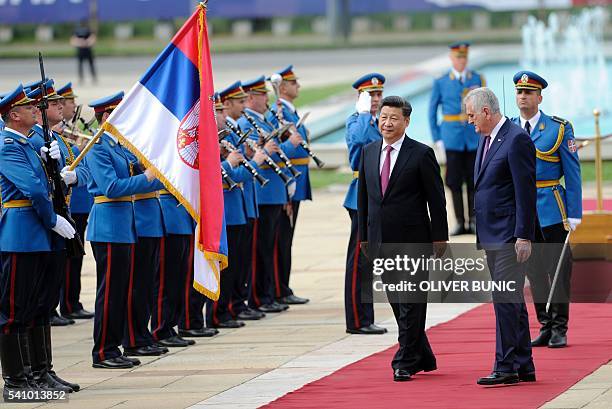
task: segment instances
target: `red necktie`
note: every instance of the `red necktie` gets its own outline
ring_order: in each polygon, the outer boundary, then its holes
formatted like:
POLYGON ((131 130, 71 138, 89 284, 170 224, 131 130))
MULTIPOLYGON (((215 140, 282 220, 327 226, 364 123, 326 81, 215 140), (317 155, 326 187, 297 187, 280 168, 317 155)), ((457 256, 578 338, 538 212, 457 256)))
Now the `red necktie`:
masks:
POLYGON ((388 185, 390 175, 391 163, 391 153, 393 148, 390 144, 385 147, 386 152, 385 161, 384 159, 382 170, 380 175, 381 181, 381 188, 383 197, 385 193, 388 185))
POLYGON ((483 152, 481 162, 481 167, 484 162, 486 156, 488 152, 490 143, 490 136, 486 136, 485 139, 483 152))

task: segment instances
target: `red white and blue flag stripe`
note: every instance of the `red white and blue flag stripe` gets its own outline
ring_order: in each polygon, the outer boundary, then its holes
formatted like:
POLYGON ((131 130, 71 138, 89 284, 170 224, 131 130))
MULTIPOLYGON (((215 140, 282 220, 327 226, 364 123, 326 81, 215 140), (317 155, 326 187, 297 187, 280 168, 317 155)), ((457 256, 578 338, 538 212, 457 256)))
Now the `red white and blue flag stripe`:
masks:
POLYGON ((190 17, 140 80, 134 86, 102 127, 119 138, 147 167, 151 167, 165 186, 181 203, 197 222, 194 270, 194 287, 209 298, 218 300, 220 288, 220 271, 227 266, 227 245, 217 131, 214 115, 214 90, 206 21, 206 7, 200 4, 194 14, 190 17))

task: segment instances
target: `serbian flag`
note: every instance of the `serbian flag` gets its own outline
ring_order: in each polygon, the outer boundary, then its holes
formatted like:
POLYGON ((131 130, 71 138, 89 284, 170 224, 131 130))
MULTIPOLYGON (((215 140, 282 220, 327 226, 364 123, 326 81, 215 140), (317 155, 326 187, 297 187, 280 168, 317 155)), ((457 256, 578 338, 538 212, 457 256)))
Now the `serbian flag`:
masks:
POLYGON ((197 222, 195 238, 194 267, 194 288, 212 300, 218 300, 220 289, 220 271, 227 266, 227 246, 217 130, 214 114, 214 92, 210 54, 206 22, 206 7, 201 3, 192 15, 140 80, 132 88, 102 127, 119 139, 149 168, 153 169, 166 188, 174 195, 197 222))

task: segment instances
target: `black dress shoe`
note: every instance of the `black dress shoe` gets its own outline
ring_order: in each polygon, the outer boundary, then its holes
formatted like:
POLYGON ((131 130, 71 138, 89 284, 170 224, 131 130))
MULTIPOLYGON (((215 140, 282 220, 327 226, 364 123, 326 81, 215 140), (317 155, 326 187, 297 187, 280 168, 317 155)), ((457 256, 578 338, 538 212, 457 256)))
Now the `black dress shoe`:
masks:
POLYGON ((454 236, 468 234, 469 232, 470 231, 466 230, 463 224, 457 224, 449 233, 450 236, 454 236))
POLYGON ((94 368, 117 369, 128 369, 134 367, 133 363, 125 360, 120 357, 113 358, 97 362, 93 362, 92 367, 94 368))
POLYGON ((71 313, 63 314, 62 315, 62 316, 68 319, 74 319, 72 320, 81 319, 90 319, 94 317, 94 313, 88 311, 84 309, 82 309, 71 313))
POLYGON ((229 320, 218 323, 215 328, 239 328, 245 326, 245 323, 241 321, 233 320, 229 320))
POLYGON ((124 361, 130 363, 134 366, 138 366, 142 363, 141 362, 138 358, 134 358, 123 355, 118 358, 120 358, 124 360, 124 361))
POLYGON ((411 375, 409 371, 404 369, 395 369, 393 375, 393 380, 396 382, 401 382, 408 381, 411 379, 411 375))
POLYGON ((203 327, 205 328, 187 330, 183 330, 179 329, 178 333, 180 337, 211 337, 218 334, 219 332, 217 329, 213 328, 209 328, 203 327))
POLYGON ((386 328, 382 327, 379 326, 375 324, 371 324, 370 327, 371 328, 377 330, 381 330, 384 332, 382 333, 386 333, 389 331, 386 328))
POLYGON ((155 345, 147 345, 147 346, 128 348, 124 348, 124 356, 159 356, 169 351, 164 347, 159 347, 155 345))
POLYGON ((384 334, 386 331, 386 329, 381 327, 376 326, 372 324, 371 325, 359 328, 360 329, 346 329, 346 332, 350 334, 362 334, 369 335, 380 334, 384 334))
POLYGON ((291 295, 280 298, 277 300, 279 303, 291 305, 305 304, 309 302, 309 299, 297 296, 293 294, 291 295))
POLYGON ((564 335, 554 332, 551 337, 548 343, 548 347, 551 348, 563 348, 567 346, 567 339, 566 335, 564 335))
POLYGON ((174 336, 158 341, 158 344, 162 345, 162 346, 170 348, 177 347, 186 347, 190 344, 185 339, 181 338, 178 336, 174 336))
POLYGON ((548 346, 548 344, 551 338, 551 331, 547 330, 543 331, 540 331, 540 333, 537 338, 532 341, 531 342, 531 346, 534 347, 539 347, 548 346))
POLYGON ((518 375, 520 383, 521 382, 535 382, 536 380, 536 373, 534 372, 530 372, 528 373, 519 373, 518 375))
POLYGON ((254 309, 249 308, 237 314, 237 318, 241 320, 259 320, 265 317, 265 315, 263 312, 254 310, 254 309))
POLYGON ((280 304, 274 303, 275 304, 269 303, 271 304, 264 304, 258 307, 258 310, 265 313, 279 313, 284 311, 284 309, 280 304))
POLYGON ((49 322, 51 326, 67 326, 75 323, 75 321, 74 320, 65 318, 54 314, 49 317, 49 322))
POLYGON ((515 384, 519 382, 519 377, 517 373, 512 373, 494 372, 489 375, 478 379, 477 384, 485 386, 497 385, 504 384, 515 384))
POLYGON ((67 381, 58 376, 54 370, 48 370, 48 374, 61 384, 66 386, 70 388, 75 392, 78 392, 80 389, 80 385, 78 384, 67 381))
POLYGON ((197 343, 195 342, 197 341, 189 339, 185 339, 179 336, 177 336, 177 338, 185 342, 189 345, 193 345, 197 343))
POLYGON ((284 303, 276 302, 278 301, 273 301, 271 304, 280 308, 284 311, 289 309, 289 305, 284 303))

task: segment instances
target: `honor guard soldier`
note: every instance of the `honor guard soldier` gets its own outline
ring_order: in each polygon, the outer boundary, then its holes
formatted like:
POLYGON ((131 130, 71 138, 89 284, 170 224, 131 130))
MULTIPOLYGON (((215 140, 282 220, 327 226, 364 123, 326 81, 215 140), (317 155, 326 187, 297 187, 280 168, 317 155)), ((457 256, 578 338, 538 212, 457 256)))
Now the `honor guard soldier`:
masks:
MULTIPOLYGON (((274 296, 274 254, 276 234, 283 207, 288 203, 288 192, 284 181, 289 179, 285 170, 281 170, 282 177, 269 164, 265 164, 260 167, 262 176, 270 181, 265 186, 255 185, 259 217, 254 224, 253 237, 254 242, 252 247, 255 251, 252 256, 251 287, 249 298, 249 306, 265 313, 274 313, 281 312, 289 308, 287 304, 278 303, 274 296)), ((265 147, 265 153, 272 158, 273 164, 277 169, 286 166, 278 154, 284 149, 290 149, 291 141, 286 141, 279 146, 272 138, 265 142, 264 138, 273 132, 273 128, 265 118, 265 114, 268 109, 268 97, 264 82, 264 86, 255 86, 244 89, 248 95, 245 105, 244 114, 238 119, 238 125, 243 132, 247 132, 252 129, 250 139, 261 147, 265 147)))
POLYGON ((345 278, 345 302, 346 332, 354 334, 384 334, 387 330, 374 324, 374 307, 373 302, 362 302, 362 294, 371 293, 370 285, 371 277, 364 279, 368 273, 361 253, 358 229, 357 195, 358 189, 358 172, 363 146, 383 138, 378 129, 377 116, 384 88, 385 77, 378 73, 370 73, 359 78, 351 85, 358 91, 358 99, 355 107, 357 111, 350 115, 346 122, 346 139, 348 150, 350 166, 353 171, 353 178, 350 184, 344 203, 351 220, 351 232, 347 252, 345 278))
MULTIPOLYGON (((70 319, 88 319, 93 318, 94 314, 84 309, 83 305, 80 301, 81 283, 81 274, 84 255, 77 255, 66 260, 64 285, 60 297, 60 312, 63 317, 70 319)), ((93 197, 89 194, 86 184, 79 186, 73 186, 70 203, 70 209, 71 215, 76 224, 76 229, 82 239, 84 239, 89 213, 93 204, 93 197)), ((74 117, 76 109, 75 99, 77 98, 72 87, 72 83, 68 83, 55 91, 64 98, 60 101, 63 107, 63 115, 65 121, 74 117)), ((81 153, 76 143, 71 147, 75 158, 81 153)))
MULTIPOLYGON (((74 324, 74 320, 64 318, 58 315, 56 309, 59 304, 61 291, 64 285, 66 260, 65 245, 63 239, 57 239, 49 265, 49 279, 45 289, 49 311, 49 318, 51 326, 62 326, 74 324)), ((57 144, 60 151, 60 156, 57 160, 61 172, 67 174, 65 195, 69 206, 72 186, 86 186, 89 179, 89 173, 85 165, 81 164, 73 171, 68 171, 66 167, 71 164, 75 156, 70 144, 61 136, 54 131, 50 131, 50 138, 53 145, 57 144)), ((54 80, 47 80, 45 84, 45 92, 47 96, 48 104, 47 115, 49 130, 61 123, 64 118, 63 113, 62 97, 54 89, 54 80)), ((42 113, 38 111, 38 124, 32 128, 29 137, 34 147, 39 150, 45 145, 45 138, 42 126, 42 113)), ((33 85, 27 96, 40 104, 42 96, 41 81, 33 85)))
MULTIPOLYGON (((96 262, 97 285, 94 325, 94 344, 92 355, 94 368, 130 368, 140 363, 138 359, 124 357, 118 347, 121 343, 125 328, 129 278, 133 274, 135 252, 134 248, 137 238, 134 212, 133 195, 152 192, 159 189, 159 183, 150 169, 145 170, 143 174, 135 175, 129 159, 116 137, 105 132, 93 146, 87 157, 87 165, 91 173, 91 177, 88 187, 89 191, 94 197, 94 203, 90 215, 87 237, 91 244, 96 262)), ((99 124, 103 124, 113 110, 121 101, 124 94, 122 92, 94 101, 89 106, 93 108, 99 124)))
MULTIPOLYGON (((308 131, 302 123, 297 129, 298 133, 292 133, 289 138, 292 142, 292 146, 288 145, 286 153, 295 167, 301 174, 295 181, 295 190, 279 220, 278 235, 276 242, 276 252, 278 261, 275 265, 274 283, 275 287, 275 297, 278 302, 286 304, 304 304, 308 302, 307 298, 295 296, 289 284, 292 262, 292 250, 293 238, 298 215, 300 202, 306 200, 312 200, 312 195, 309 174, 309 166, 310 158, 307 151, 299 144, 303 141, 309 142, 308 131)), ((297 126, 300 117, 294 105, 295 101, 299 94, 300 85, 291 65, 276 73, 282 78, 278 88, 279 100, 270 108, 269 121, 278 127, 280 123, 292 123, 297 126)))
MULTIPOLYGON (((5 124, 3 120, 0 117, 0 131, 1 133, 4 128, 5 124)), ((7 93, 1 93, 0 96, 0 101, 2 101, 2 99, 8 95, 7 93)))
POLYGON ((2 266, 0 277, 0 358, 4 383, 3 396, 7 401, 11 392, 27 390, 59 390, 67 392, 80 390, 78 385, 69 383, 58 377, 52 369, 50 335, 48 324, 48 313, 41 314, 41 305, 45 306, 43 288, 48 285, 46 281, 47 266, 57 237, 73 238, 75 230, 65 218, 55 213, 51 198, 53 192, 44 162, 50 153, 45 147, 43 159, 26 136, 37 121, 35 103, 25 95, 24 88, 20 86, 0 101, 0 111, 5 127, 0 136, 0 196, 2 200, 2 214, 0 220, 0 247, 2 266))
MULTIPOLYGON (((233 169, 232 180, 241 183, 246 215, 246 222, 243 226, 237 260, 239 264, 237 268, 238 274, 232 289, 229 302, 229 311, 235 320, 258 320, 265 317, 265 313, 252 308, 247 304, 251 285, 253 229, 255 221, 258 216, 258 207, 254 177, 243 165, 233 169)), ((231 92, 222 92, 216 101, 215 106, 219 129, 225 129, 230 132, 225 139, 240 150, 245 157, 250 155, 249 166, 259 173, 262 172, 260 168, 266 156, 262 149, 258 148, 254 151, 246 148, 246 144, 239 145, 240 138, 243 134, 237 121, 241 117, 246 99, 246 93, 236 94, 232 98, 228 98, 231 92)), ((235 88, 235 84, 224 90, 229 91, 235 88)))
POLYGON ((545 114, 538 108, 542 100, 542 91, 548 84, 541 76, 529 71, 520 71, 513 76, 516 90, 516 101, 521 116, 512 120, 524 129, 531 137, 536 147, 537 209, 539 222, 544 240, 539 247, 541 254, 528 264, 527 274, 531 285, 537 317, 541 325, 539 336, 532 342, 532 346, 547 346, 553 348, 566 347, 567 339, 572 262, 571 249, 567 248, 564 258, 560 261, 563 245, 569 232, 575 230, 582 217, 582 193, 580 164, 572 125, 567 120, 545 114), (549 311, 545 310, 550 290, 558 262, 562 263, 552 302, 549 311), (564 185, 559 181, 564 178, 564 185))
MULTIPOLYGON (((244 229, 247 221, 246 207, 243 186, 245 181, 253 177, 250 173, 241 171, 240 164, 245 158, 240 150, 231 151, 222 148, 221 165, 230 178, 236 182, 237 186, 231 187, 227 184, 223 183, 224 211, 227 237, 228 253, 228 266, 221 275, 220 292, 218 301, 207 300, 206 310, 207 326, 217 328, 238 328, 246 325, 243 321, 235 320, 231 313, 231 296, 237 283, 241 279, 240 268, 242 242, 244 229)), ((237 82, 220 92, 221 101, 229 96, 235 100, 244 101, 247 96, 242 89, 241 84, 237 82)), ((223 129, 225 125, 225 115, 223 109, 216 111, 217 130, 223 129)), ((227 141, 233 144, 237 144, 236 139, 228 137, 227 141)))
POLYGON ((433 140, 438 149, 445 151, 446 159, 446 174, 445 181, 452 194, 452 199, 456 220, 456 226, 449 235, 475 234, 474 201, 474 192, 473 173, 478 142, 478 138, 473 125, 467 123, 463 103, 463 99, 468 92, 473 89, 486 86, 485 78, 480 74, 467 68, 469 42, 458 42, 450 45, 450 57, 452 65, 450 71, 434 81, 429 109, 429 121, 433 140), (467 230, 465 224, 463 189, 464 183, 467 187, 468 209, 469 221, 467 230), (442 122, 438 123, 438 112, 440 105, 442 112, 442 122))

